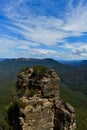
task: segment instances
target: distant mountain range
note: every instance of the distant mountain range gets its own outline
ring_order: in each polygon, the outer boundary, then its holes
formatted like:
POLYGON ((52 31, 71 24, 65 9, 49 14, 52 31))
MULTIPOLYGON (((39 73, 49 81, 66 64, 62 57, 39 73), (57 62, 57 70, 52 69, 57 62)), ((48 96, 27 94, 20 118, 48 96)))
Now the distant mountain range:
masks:
POLYGON ((87 60, 72 60, 70 61, 59 61, 60 63, 72 66, 83 66, 87 65, 87 60))
POLYGON ((85 61, 75 62, 77 61, 70 62, 64 63, 66 62, 61 63, 55 60, 50 58, 48 59, 42 59, 26 58, 20 58, 18 59, 5 59, 1 62, 0 63, 0 82, 7 81, 11 80, 16 79, 17 75, 20 71, 21 69, 25 67, 38 66, 38 65, 41 66, 41 65, 44 66, 48 66, 46 67, 51 68, 55 70, 58 74, 61 79, 61 82, 68 86, 73 90, 76 91, 80 91, 84 93, 86 96, 87 94, 87 63, 86 59, 85 61))
POLYGON ((58 73, 66 73, 64 72, 68 71, 69 67, 66 65, 64 65, 60 63, 55 60, 51 59, 40 59, 26 58, 21 58, 17 59, 5 59, 4 61, 0 62, 0 81, 6 80, 10 80, 16 77, 16 76, 21 69, 25 67, 38 66, 39 64, 39 66, 43 65, 48 67, 49 68, 55 69, 57 71, 58 69, 58 73))
MULTIPOLYGON (((71 66, 83 66, 87 65, 87 60, 56 60, 57 62, 63 64, 71 66)), ((0 58, 0 62, 5 61, 3 60, 8 61, 8 60, 15 61, 22 61, 33 62, 37 61, 37 62, 45 60, 49 61, 47 60, 54 60, 51 58, 42 59, 28 58, 14 58, 10 59, 4 58, 0 58)))
POLYGON ((4 61, 6 59, 0 58, 0 62, 4 61))

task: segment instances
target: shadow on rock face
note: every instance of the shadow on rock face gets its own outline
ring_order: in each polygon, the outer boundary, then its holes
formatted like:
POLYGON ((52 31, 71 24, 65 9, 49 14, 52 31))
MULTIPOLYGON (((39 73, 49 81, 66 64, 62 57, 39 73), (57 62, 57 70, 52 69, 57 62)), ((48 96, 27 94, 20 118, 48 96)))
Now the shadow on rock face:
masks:
POLYGON ((22 128, 20 124, 19 115, 20 117, 20 112, 19 108, 16 104, 12 104, 9 108, 8 113, 8 117, 9 123, 11 127, 11 130, 22 130, 22 128))

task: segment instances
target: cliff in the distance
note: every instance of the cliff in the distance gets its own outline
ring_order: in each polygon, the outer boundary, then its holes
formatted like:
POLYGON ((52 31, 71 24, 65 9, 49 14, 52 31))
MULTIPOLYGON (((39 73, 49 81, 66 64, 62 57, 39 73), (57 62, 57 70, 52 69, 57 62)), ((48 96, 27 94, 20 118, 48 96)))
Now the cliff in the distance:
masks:
POLYGON ((54 70, 49 70, 45 67, 43 67, 39 66, 41 67, 27 68, 23 69, 18 76, 17 83, 17 95, 15 96, 13 101, 10 106, 8 111, 8 115, 9 123, 11 127, 11 130, 75 130, 76 125, 75 114, 74 108, 68 103, 64 103, 60 97, 59 90, 59 78, 54 70))

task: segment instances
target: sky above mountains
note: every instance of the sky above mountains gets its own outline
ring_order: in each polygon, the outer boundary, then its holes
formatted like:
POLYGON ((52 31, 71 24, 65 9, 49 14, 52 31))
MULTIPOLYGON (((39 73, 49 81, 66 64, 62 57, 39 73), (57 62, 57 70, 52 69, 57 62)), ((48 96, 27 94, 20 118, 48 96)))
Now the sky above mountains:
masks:
POLYGON ((0 0, 0 58, 17 58, 22 57, 31 58, 29 57, 36 58, 52 58, 62 60, 76 60, 87 59, 87 1, 85 0, 0 0))

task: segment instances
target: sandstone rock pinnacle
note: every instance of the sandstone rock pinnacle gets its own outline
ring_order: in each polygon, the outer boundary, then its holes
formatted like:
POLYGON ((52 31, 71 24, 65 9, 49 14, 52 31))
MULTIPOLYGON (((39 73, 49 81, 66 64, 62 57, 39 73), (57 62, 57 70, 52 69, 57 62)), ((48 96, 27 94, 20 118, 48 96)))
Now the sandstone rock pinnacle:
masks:
POLYGON ((46 67, 42 66, 35 66, 37 67, 27 68, 23 69, 18 76, 17 83, 17 87, 18 91, 17 95, 14 99, 14 101, 12 105, 9 109, 8 113, 9 121, 11 128, 11 130, 75 130, 76 127, 75 114, 74 108, 68 103, 64 103, 60 97, 59 90, 59 86, 60 80, 58 76, 54 70, 48 70, 46 67))

